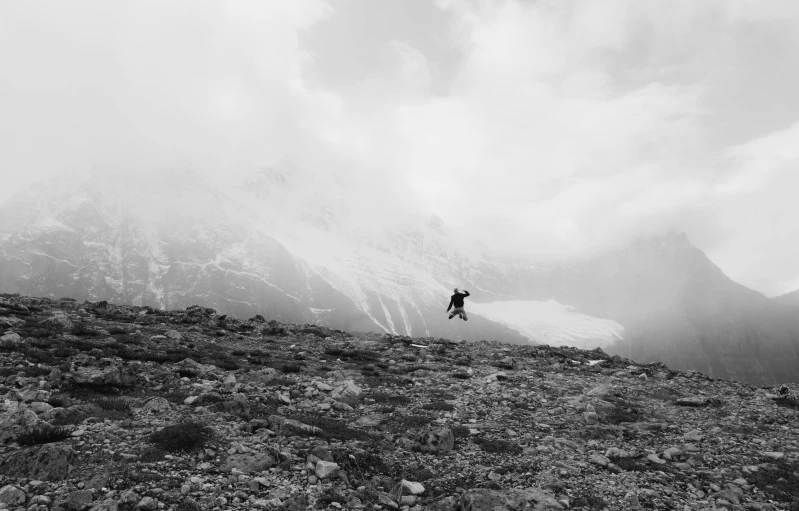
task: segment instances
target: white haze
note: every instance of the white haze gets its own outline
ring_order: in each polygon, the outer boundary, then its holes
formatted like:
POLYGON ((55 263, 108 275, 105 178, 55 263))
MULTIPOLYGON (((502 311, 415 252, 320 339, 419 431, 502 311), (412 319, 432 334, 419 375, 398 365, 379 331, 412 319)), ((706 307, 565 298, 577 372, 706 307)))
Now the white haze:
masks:
POLYGON ((37 180, 47 180, 64 171, 120 172, 148 179, 167 169, 193 169, 229 185, 260 169, 292 163, 315 178, 337 176, 342 200, 351 206, 351 217, 368 229, 436 213, 454 230, 483 240, 491 247, 547 258, 589 254, 642 234, 681 229, 732 277, 769 295, 799 288, 799 167, 799 66, 799 4, 792 0, 686 0, 538 1, 381 0, 205 1, 50 1, 0 1, 0 201, 37 180))

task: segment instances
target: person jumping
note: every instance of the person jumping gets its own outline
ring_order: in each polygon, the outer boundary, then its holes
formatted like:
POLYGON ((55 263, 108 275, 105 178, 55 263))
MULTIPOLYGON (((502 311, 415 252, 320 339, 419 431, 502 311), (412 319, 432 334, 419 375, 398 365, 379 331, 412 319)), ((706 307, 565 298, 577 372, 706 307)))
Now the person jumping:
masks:
POLYGON ((447 309, 448 313, 452 307, 453 309, 449 316, 450 321, 455 315, 461 316, 459 317, 465 321, 468 321, 468 317, 464 308, 464 299, 471 294, 466 290, 462 293, 459 292, 458 288, 454 289, 455 294, 451 295, 451 300, 447 309))

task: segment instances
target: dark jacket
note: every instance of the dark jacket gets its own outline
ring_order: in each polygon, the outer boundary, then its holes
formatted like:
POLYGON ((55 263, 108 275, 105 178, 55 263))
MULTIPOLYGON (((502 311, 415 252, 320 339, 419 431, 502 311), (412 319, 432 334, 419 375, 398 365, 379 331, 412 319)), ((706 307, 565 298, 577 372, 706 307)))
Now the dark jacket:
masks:
POLYGON ((456 308, 462 308, 464 305, 464 298, 471 296, 467 290, 462 293, 456 293, 451 296, 451 300, 447 310, 448 312, 453 306, 456 308))

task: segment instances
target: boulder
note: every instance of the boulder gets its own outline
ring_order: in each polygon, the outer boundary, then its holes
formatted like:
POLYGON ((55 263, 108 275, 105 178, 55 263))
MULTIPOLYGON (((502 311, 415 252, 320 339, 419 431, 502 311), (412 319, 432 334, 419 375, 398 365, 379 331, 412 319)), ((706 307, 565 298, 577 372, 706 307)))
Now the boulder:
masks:
POLYGON ((0 461, 0 474, 13 477, 49 481, 59 481, 67 478, 77 459, 77 453, 68 444, 52 443, 13 452, 0 461))
POLYGON ((356 402, 362 393, 362 389, 357 386, 353 380, 347 380, 332 390, 331 397, 335 400, 351 403, 352 402, 356 402))
POLYGON ((93 502, 93 494, 91 490, 79 490, 73 491, 68 495, 63 504, 63 507, 69 510, 76 511, 82 511, 90 507, 93 502))
POLYGON ((0 504, 4 504, 8 507, 12 508, 24 505, 27 497, 26 493, 18 487, 11 485, 6 485, 0 489, 0 504))
POLYGON ((6 401, 0 410, 0 440, 0 444, 7 444, 14 440, 20 433, 27 431, 36 427, 40 427, 45 424, 35 413, 26 406, 19 403, 6 401))
POLYGON ((320 479, 324 479, 332 477, 338 474, 339 468, 338 463, 320 460, 316 463, 315 471, 315 475, 320 479))

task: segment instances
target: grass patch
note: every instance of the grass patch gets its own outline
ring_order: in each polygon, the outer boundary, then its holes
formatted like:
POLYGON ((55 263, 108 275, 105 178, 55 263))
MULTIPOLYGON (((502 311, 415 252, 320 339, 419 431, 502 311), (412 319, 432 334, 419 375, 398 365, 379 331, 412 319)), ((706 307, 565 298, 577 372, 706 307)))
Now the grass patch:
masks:
POLYGON ((790 503, 788 511, 799 511, 799 463, 783 460, 779 460, 773 464, 768 464, 748 477, 749 482, 756 486, 771 499, 783 502, 790 503))
POLYGON ((395 376, 391 376, 383 374, 379 375, 371 376, 365 378, 366 383, 371 387, 383 387, 387 386, 392 387, 414 386, 414 382, 412 379, 395 376))
POLYGON ((111 411, 130 412, 131 408, 129 403, 125 400, 120 398, 100 398, 92 401, 94 402, 91 402, 102 410, 111 411))
POLYGON ((227 358, 223 358, 214 362, 214 365, 219 368, 224 370, 231 371, 237 370, 241 367, 239 363, 235 360, 227 358))
POLYGON ((488 439, 477 437, 474 440, 484 452, 492 453, 511 454, 521 454, 523 450, 521 446, 514 442, 507 441, 496 439, 488 439))
POLYGON ((640 461, 634 458, 628 457, 611 457, 610 461, 620 467, 623 471, 638 472, 646 472, 651 470, 651 467, 648 463, 640 461))
POLYGON ((301 372, 302 368, 302 366, 298 364, 284 364, 282 365, 281 366, 281 371, 286 374, 297 373, 301 372))
POLYGON ((377 403, 382 404, 389 404, 397 406, 406 405, 410 403, 411 399, 404 395, 400 395, 383 392, 374 392, 367 396, 372 399, 377 403))
POLYGON ((450 428, 455 438, 468 438, 470 435, 470 430, 468 427, 460 425, 455 425, 450 428))
POLYGON ((608 399, 612 401, 614 406, 606 412, 600 413, 600 417, 605 423, 616 425, 626 422, 630 423, 639 422, 645 418, 643 411, 636 405, 620 399, 608 399))
POLYGON ((29 446, 57 442, 70 438, 72 432, 72 428, 60 427, 54 427, 49 427, 35 428, 17 436, 15 440, 19 444, 23 446, 29 446))
POLYGON ((386 425, 389 431, 397 433, 404 432, 408 430, 426 428, 430 424, 432 417, 425 415, 401 415, 393 418, 386 425))
POLYGON ((429 403, 425 404, 422 408, 426 410, 443 411, 454 411, 455 407, 453 404, 442 401, 436 401, 429 403))
POLYGON ((149 436, 148 440, 157 448, 170 453, 195 451, 203 448, 212 437, 212 430, 205 425, 195 422, 187 422, 165 427, 149 436))

